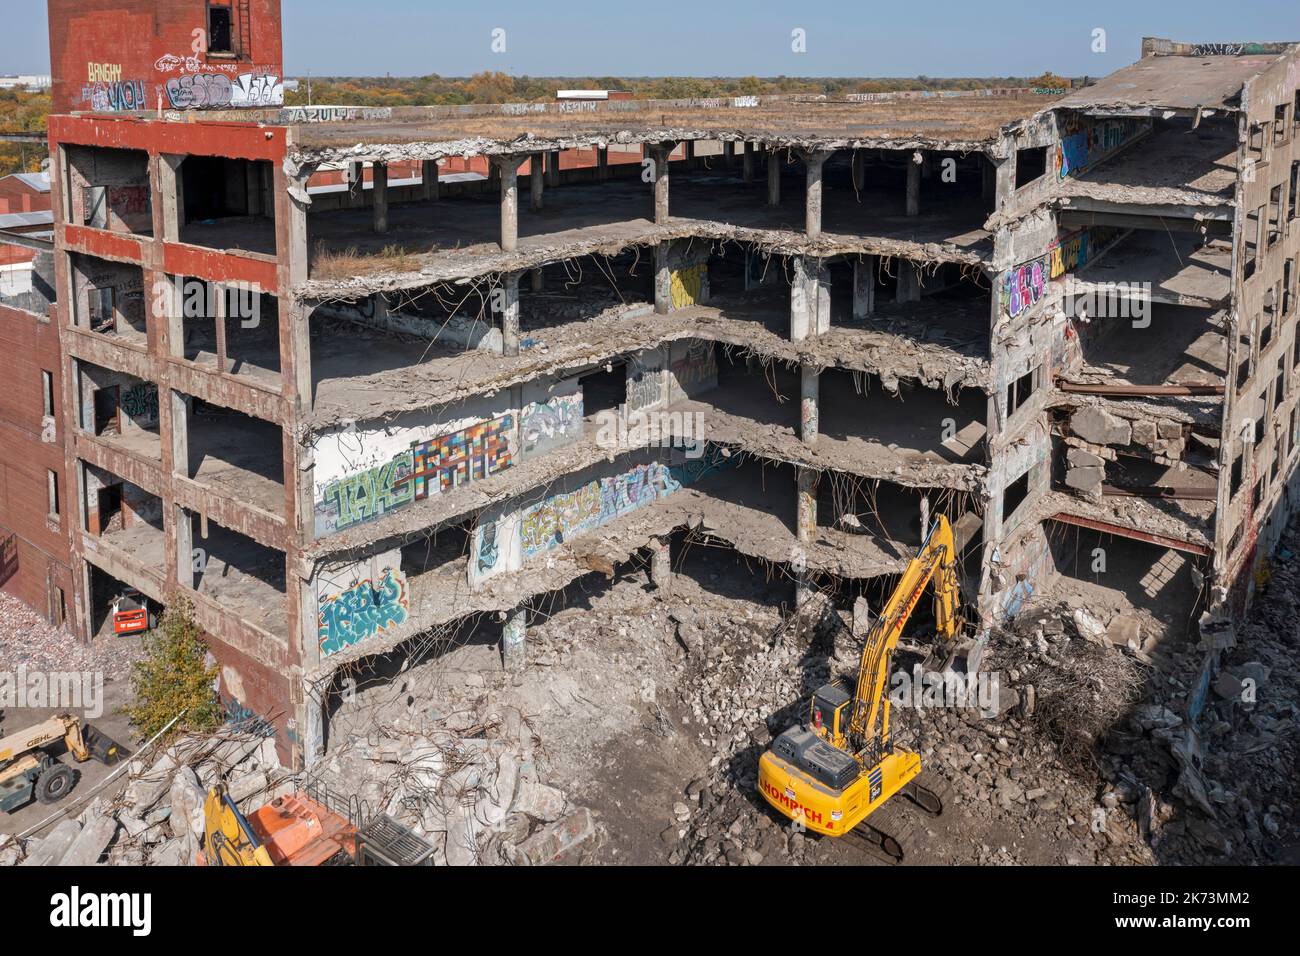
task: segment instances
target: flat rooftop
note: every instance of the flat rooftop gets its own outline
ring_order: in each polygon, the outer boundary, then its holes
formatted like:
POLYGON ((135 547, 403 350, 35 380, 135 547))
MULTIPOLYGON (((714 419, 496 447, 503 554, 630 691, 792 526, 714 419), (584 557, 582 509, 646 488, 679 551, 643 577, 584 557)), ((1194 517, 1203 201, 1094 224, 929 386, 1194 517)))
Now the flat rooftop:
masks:
MULTIPOLYGON (((919 145, 968 147, 992 142, 1005 125, 1028 117, 1056 103, 1058 95, 1019 88, 964 91, 917 91, 839 96, 775 95, 663 100, 564 101, 451 106, 399 107, 313 106, 263 110, 209 111, 194 115, 170 112, 166 119, 179 122, 257 122, 291 127, 294 149, 300 159, 313 162, 380 154, 369 146, 413 147, 407 155, 434 158, 450 155, 501 154, 612 143, 631 144, 676 139, 755 140, 790 146, 813 145, 835 148, 919 145)), ((154 119, 156 113, 114 114, 154 119)))
POLYGON ((1241 90, 1246 82, 1263 71, 1278 59, 1281 54, 1262 54, 1195 56, 1171 55, 1149 56, 1131 65, 1112 72, 1092 85, 1070 93, 1056 103, 1059 107, 1085 111, 1100 109, 1111 111, 1132 107, 1143 107, 1155 109, 1194 110, 1198 108, 1235 109, 1240 105, 1241 90))

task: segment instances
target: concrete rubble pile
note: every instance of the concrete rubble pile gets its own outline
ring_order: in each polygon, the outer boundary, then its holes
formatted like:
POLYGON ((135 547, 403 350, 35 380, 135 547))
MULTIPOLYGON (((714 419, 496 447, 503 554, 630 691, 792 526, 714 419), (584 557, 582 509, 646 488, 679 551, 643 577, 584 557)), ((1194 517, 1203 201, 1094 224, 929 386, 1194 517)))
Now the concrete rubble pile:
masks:
POLYGON ((69 797, 70 814, 21 846, 0 834, 0 865, 192 865, 201 846, 204 826, 203 806, 209 788, 222 780, 245 815, 294 789, 292 776, 279 765, 273 739, 228 728, 211 735, 185 735, 155 758, 133 758, 122 777, 97 794, 74 816, 70 812, 79 806, 76 793, 69 797))
POLYGON ((447 713, 411 711, 365 737, 351 737, 332 753, 320 778, 332 789, 355 796, 366 811, 379 810, 407 826, 434 846, 434 865, 541 865, 572 860, 599 844, 602 832, 589 810, 572 804, 563 791, 540 780, 535 754, 540 741, 518 708, 491 705, 485 696, 473 707, 447 713))

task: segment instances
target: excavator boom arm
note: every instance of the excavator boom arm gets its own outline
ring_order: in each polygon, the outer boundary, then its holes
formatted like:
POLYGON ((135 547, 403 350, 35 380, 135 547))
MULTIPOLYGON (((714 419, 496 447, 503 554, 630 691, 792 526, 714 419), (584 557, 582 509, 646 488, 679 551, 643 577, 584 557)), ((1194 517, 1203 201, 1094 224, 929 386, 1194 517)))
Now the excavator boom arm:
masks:
POLYGON ((947 640, 953 639, 957 632, 958 589, 955 562, 955 544, 950 524, 945 516, 939 514, 921 548, 905 570, 897 586, 869 631, 864 643, 849 730, 851 736, 864 741, 874 740, 876 725, 885 706, 884 687, 893 650, 911 614, 931 580, 935 582, 934 606, 938 633, 947 640))

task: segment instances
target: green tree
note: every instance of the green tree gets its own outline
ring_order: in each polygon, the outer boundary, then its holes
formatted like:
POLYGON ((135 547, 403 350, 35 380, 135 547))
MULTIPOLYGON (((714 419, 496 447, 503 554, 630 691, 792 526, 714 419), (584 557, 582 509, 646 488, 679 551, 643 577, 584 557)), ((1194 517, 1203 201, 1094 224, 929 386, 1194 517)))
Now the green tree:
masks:
POLYGON ((133 664, 131 679, 134 700, 124 709, 130 721, 144 737, 148 738, 159 732, 178 714, 185 714, 169 732, 169 737, 185 730, 204 732, 212 730, 221 724, 223 714, 213 685, 219 668, 205 665, 207 648, 201 637, 202 632, 194 620, 193 606, 187 597, 177 596, 169 604, 158 627, 146 634, 143 642, 145 657, 133 664))

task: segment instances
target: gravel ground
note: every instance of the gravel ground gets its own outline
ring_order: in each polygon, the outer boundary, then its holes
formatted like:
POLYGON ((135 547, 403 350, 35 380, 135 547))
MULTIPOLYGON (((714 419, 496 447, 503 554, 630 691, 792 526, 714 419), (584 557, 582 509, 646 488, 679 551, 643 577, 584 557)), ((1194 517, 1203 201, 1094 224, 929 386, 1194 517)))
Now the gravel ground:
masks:
POLYGON ((106 681, 124 680, 129 676, 131 663, 140 657, 140 641, 138 637, 123 637, 110 634, 98 636, 90 645, 80 642, 65 628, 52 626, 30 607, 11 595, 0 592, 0 669, 13 670, 23 664, 30 670, 53 671, 101 671, 106 681))

